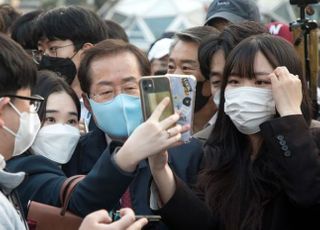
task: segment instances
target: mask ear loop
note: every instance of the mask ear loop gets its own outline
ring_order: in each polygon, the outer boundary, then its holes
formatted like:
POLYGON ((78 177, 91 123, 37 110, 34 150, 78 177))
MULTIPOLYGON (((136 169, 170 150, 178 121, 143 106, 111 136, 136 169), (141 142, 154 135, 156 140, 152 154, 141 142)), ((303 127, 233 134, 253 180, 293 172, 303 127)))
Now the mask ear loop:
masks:
MULTIPOLYGON (((18 135, 11 130, 11 129, 4 125, 3 128, 5 130, 9 133, 15 137, 18 135)), ((12 107, 19 116, 21 116, 21 114, 19 110, 10 102, 8 104, 12 107)))

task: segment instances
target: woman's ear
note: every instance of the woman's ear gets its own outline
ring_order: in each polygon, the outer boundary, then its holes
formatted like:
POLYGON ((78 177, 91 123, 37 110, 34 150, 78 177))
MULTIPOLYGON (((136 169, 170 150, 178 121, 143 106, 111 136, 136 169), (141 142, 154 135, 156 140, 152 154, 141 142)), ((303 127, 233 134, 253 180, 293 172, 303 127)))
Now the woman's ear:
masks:
POLYGON ((86 50, 91 48, 95 46, 91 43, 85 43, 82 47, 81 49, 86 50))

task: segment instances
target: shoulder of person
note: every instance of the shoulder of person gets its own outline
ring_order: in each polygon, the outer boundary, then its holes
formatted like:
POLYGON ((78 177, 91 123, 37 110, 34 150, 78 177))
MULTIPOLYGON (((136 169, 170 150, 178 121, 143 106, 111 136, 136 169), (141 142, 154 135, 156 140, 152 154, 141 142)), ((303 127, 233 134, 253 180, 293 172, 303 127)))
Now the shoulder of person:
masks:
POLYGON ((64 175, 62 171, 56 163, 40 155, 36 155, 29 153, 31 152, 27 152, 19 156, 15 157, 14 157, 7 161, 6 168, 9 172, 18 172, 23 171, 27 173, 27 174, 40 173, 44 171, 47 172, 52 172, 52 173, 64 175))

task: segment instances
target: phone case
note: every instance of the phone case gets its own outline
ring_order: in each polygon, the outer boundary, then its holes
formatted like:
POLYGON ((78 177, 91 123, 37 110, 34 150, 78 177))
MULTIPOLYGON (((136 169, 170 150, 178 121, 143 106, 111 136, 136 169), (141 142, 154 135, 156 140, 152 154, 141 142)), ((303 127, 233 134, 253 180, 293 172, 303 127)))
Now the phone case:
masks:
POLYGON ((190 124, 191 128, 190 130, 182 134, 181 140, 186 143, 190 141, 192 135, 193 115, 196 92, 196 86, 197 82, 195 77, 192 75, 187 75, 167 74, 170 80, 171 84, 171 92, 173 100, 173 103, 175 111, 180 113, 181 117, 177 123, 183 126, 183 125, 190 124))
POLYGON ((171 88, 170 81, 168 77, 166 76, 149 76, 145 77, 142 77, 139 82, 140 91, 141 97, 142 108, 143 112, 144 120, 147 120, 150 116, 156 107, 165 97, 169 97, 171 102, 166 108, 160 118, 160 120, 162 120, 171 115, 174 113, 174 109, 172 101, 171 88))

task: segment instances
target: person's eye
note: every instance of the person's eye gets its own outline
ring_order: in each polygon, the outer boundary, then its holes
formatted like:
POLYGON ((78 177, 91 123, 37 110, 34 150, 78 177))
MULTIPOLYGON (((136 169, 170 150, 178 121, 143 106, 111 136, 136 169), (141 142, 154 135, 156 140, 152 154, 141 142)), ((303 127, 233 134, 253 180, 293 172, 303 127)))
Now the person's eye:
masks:
POLYGON ((216 81, 211 81, 211 85, 214 87, 220 87, 221 81, 222 80, 214 80, 216 81))
POLYGON ((169 63, 167 67, 168 69, 168 73, 170 73, 174 72, 175 68, 175 66, 171 63, 169 63))
POLYGON ((195 70, 194 69, 194 68, 190 66, 182 66, 182 70, 185 71, 195 70))
POLYGON ((48 124, 54 124, 56 121, 54 117, 46 117, 45 119, 45 123, 48 124))
POLYGON ((261 86, 265 85, 269 85, 272 83, 270 81, 264 80, 257 80, 255 83, 256 85, 261 86))
POLYGON ((228 79, 228 84, 230 84, 235 85, 239 83, 239 81, 235 79, 230 79, 229 81, 228 79))
POLYGON ((78 124, 78 120, 76 119, 69 119, 67 123, 69 125, 73 126, 77 126, 78 124))
POLYGON ((98 94, 99 95, 103 96, 108 95, 113 93, 113 91, 111 90, 106 90, 98 94))
POLYGON ((58 48, 59 47, 53 46, 51 47, 49 47, 49 51, 52 52, 56 52, 58 48))

